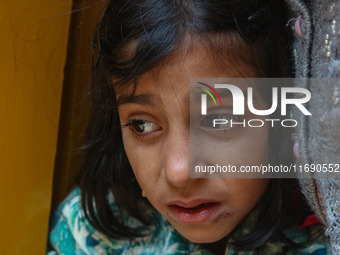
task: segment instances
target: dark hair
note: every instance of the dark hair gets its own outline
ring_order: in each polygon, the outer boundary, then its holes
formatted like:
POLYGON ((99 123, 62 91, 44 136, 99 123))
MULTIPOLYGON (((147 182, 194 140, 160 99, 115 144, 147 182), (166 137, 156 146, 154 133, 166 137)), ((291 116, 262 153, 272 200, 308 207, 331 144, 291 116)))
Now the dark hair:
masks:
MULTIPOLYGON (((99 51, 93 73, 92 102, 92 117, 89 124, 85 159, 79 177, 79 183, 82 193, 82 204, 86 217, 96 229, 113 238, 135 237, 134 229, 130 229, 122 224, 122 219, 111 210, 108 194, 113 194, 119 209, 148 225, 148 222, 140 211, 139 204, 141 191, 137 183, 123 147, 122 137, 114 89, 137 80, 139 76, 150 70, 176 52, 186 36, 200 36, 214 46, 213 34, 221 35, 222 41, 229 36, 234 37, 234 46, 240 45, 248 50, 242 57, 263 72, 258 75, 265 77, 287 77, 291 75, 287 33, 285 25, 287 19, 283 11, 285 9, 283 1, 273 0, 134 0, 125 1, 115 0, 109 2, 94 39, 95 47, 99 51)), ((269 240, 282 239, 282 228, 290 207, 292 194, 297 192, 296 180, 273 180, 267 192, 270 204, 256 230, 234 241, 235 246, 246 250, 258 248, 269 240)), ((279 158, 281 162, 293 162, 291 141, 283 134, 278 135, 274 132, 285 132, 274 128, 270 135, 269 158, 274 161, 279 158)))

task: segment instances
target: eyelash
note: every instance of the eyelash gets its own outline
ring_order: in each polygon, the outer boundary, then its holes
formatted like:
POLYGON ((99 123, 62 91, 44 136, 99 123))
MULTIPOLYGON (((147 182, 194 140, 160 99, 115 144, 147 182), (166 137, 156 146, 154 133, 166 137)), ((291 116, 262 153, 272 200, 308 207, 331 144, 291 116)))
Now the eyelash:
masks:
MULTIPOLYGON (((134 120, 130 120, 127 124, 121 125, 122 128, 129 127, 129 128, 134 135, 140 138, 145 136, 155 131, 158 131, 162 129, 159 126, 152 122, 146 120, 138 119, 132 119, 134 120), (150 125, 153 125, 157 128, 153 128, 153 130, 148 132, 144 132, 145 128, 145 126, 143 130, 138 126, 142 125, 146 125, 145 124, 150 127, 150 125)), ((201 125, 210 128, 216 132, 222 132, 220 131, 226 132, 231 129, 233 128, 231 127, 223 129, 213 128, 212 125, 212 120, 215 119, 226 119, 230 120, 239 121, 241 120, 240 117, 234 115, 226 114, 211 114, 204 117, 201 121, 201 125)))
POLYGON ((138 137, 143 137, 155 131, 158 131, 162 129, 159 126, 152 122, 146 120, 134 119, 135 120, 130 120, 128 123, 121 126, 122 128, 129 127, 132 133, 138 137), (157 127, 157 128, 151 131, 147 132, 142 132, 146 129, 145 128, 144 126, 144 130, 141 130, 140 125, 144 125, 148 126, 153 125, 157 127), (142 131, 140 131, 136 130, 139 129, 142 131))

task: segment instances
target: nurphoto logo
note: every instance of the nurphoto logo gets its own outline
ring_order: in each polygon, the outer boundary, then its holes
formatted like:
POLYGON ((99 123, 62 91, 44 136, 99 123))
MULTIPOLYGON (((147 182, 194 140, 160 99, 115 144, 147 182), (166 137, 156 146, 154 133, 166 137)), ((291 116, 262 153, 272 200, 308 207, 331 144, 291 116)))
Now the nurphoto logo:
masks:
MULTIPOLYGON (((206 88, 196 87, 206 93, 201 94, 201 115, 207 115, 207 96, 208 94, 216 106, 218 105, 213 94, 216 96, 219 101, 221 106, 223 105, 221 98, 216 89, 220 91, 223 89, 227 89, 233 100, 232 107, 233 115, 240 116, 245 115, 245 98, 246 98, 248 109, 253 114, 259 116, 268 116, 274 113, 277 109, 280 101, 281 116, 287 116, 287 106, 290 105, 297 107, 304 115, 308 116, 312 115, 303 104, 307 103, 311 100, 311 95, 310 91, 304 88, 290 87, 280 87, 280 93, 281 97, 279 99, 278 87, 272 87, 272 103, 269 109, 256 109, 254 106, 254 95, 252 87, 247 87, 246 96, 245 96, 243 91, 237 86, 230 84, 215 84, 213 87, 203 82, 196 82, 199 84, 204 86, 206 88), (301 95, 297 98, 289 98, 288 95, 293 93, 301 95)), ((224 125, 231 125, 229 126, 237 125, 253 127, 260 127, 264 125, 264 121, 270 122, 272 127, 274 127, 275 122, 280 122, 283 127, 296 127, 299 123, 294 119, 254 119, 238 121, 231 119, 219 119, 217 118, 212 120, 213 127, 224 125)))

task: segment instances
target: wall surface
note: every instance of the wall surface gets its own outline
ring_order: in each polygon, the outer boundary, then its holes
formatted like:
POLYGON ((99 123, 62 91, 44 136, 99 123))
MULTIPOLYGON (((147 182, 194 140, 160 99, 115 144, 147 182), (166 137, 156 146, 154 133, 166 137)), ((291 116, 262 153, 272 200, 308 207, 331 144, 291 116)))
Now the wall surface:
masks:
POLYGON ((11 255, 16 254, 45 254, 49 216, 52 194, 53 175, 55 160, 61 103, 62 88, 64 77, 64 67, 66 58, 70 15, 72 0, 17 0, 15 1, 0 1, 0 89, 0 227, 0 234, 1 254, 11 255))
POLYGON ((94 32, 106 5, 106 1, 100 0, 78 0, 73 2, 73 10, 71 18, 67 57, 65 66, 64 81, 64 85, 62 97, 58 143, 54 176, 52 210, 60 203, 73 187, 81 165, 83 156, 81 148, 84 144, 86 127, 88 122, 90 110, 90 102, 89 91, 91 84, 91 70, 93 63, 93 46, 92 44, 94 32))

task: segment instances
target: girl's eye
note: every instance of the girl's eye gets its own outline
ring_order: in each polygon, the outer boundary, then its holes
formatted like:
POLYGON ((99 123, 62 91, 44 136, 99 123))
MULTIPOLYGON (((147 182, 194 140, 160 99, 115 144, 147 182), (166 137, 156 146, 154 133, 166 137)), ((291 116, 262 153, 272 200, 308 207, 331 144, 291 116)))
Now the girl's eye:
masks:
POLYGON ((201 126, 203 127, 210 128, 216 131, 225 131, 230 129, 234 126, 231 125, 232 122, 238 122, 242 121, 242 118, 238 116, 234 115, 226 114, 209 114, 201 120, 201 126))
POLYGON ((144 120, 140 120, 136 119, 134 120, 130 120, 127 124, 123 125, 122 124, 122 128, 127 127, 129 127, 136 135, 141 136, 145 135, 152 132, 157 131, 161 129, 159 126, 152 122, 144 120))

